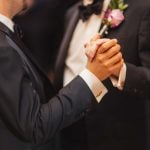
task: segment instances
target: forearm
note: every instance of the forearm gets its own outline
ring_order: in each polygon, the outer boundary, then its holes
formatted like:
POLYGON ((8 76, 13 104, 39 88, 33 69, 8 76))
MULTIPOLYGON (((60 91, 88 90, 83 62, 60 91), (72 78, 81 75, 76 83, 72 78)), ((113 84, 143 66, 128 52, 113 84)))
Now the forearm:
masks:
MULTIPOLYGON (((92 104, 92 101, 97 102, 94 96, 84 81, 78 76, 75 80, 66 87, 60 91, 58 95, 49 100, 48 104, 41 104, 39 95, 32 85, 30 80, 25 80, 23 84, 21 85, 21 89, 17 89, 18 93, 12 92, 16 95, 16 100, 13 96, 9 97, 2 97, 6 100, 1 103, 1 111, 2 116, 6 122, 11 128, 13 132, 17 133, 22 139, 30 142, 38 143, 45 142, 50 139, 59 131, 64 127, 68 126, 82 117, 83 117, 92 104), (17 94, 21 93, 21 95, 17 94)), ((8 91, 4 91, 5 95, 12 95, 12 93, 8 93, 8 91)))
POLYGON ((83 80, 79 77, 76 78, 76 79, 72 81, 69 85, 62 89, 57 96, 50 100, 48 104, 49 108, 51 108, 51 113, 54 114, 54 118, 50 118, 52 119, 51 124, 52 122, 51 126, 53 126, 53 129, 51 129, 52 133, 52 136, 61 129, 68 126, 79 119, 85 115, 92 106, 92 103, 97 103, 95 98, 91 91, 83 80), (53 123, 54 125, 54 126, 52 125, 53 123))

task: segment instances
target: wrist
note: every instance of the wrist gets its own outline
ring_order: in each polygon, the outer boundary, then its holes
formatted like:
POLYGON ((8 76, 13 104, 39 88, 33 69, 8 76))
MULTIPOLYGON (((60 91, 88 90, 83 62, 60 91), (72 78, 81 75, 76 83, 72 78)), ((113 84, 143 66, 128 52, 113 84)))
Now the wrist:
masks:
POLYGON ((91 68, 89 68, 87 67, 88 72, 89 71, 97 77, 100 81, 104 81, 105 79, 104 75, 103 75, 100 73, 99 73, 91 68))

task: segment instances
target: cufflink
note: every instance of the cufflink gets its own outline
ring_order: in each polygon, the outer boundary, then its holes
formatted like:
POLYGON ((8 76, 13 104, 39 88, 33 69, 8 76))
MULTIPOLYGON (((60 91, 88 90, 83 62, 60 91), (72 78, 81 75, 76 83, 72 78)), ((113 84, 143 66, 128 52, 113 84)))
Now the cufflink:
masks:
POLYGON ((135 87, 134 92, 135 93, 139 92, 138 91, 135 87))
POLYGON ((95 96, 98 97, 102 94, 102 91, 101 91, 95 96))

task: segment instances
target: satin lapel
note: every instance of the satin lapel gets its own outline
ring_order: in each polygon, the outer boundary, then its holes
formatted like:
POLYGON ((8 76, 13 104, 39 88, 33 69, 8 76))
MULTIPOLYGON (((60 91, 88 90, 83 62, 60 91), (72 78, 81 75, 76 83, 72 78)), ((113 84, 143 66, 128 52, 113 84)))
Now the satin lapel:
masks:
MULTIPOLYGON (((34 66, 38 72, 38 73, 40 76, 43 82, 47 89, 48 92, 50 88, 51 91, 53 88, 53 87, 46 74, 40 66, 36 60, 33 56, 32 53, 31 54, 28 48, 26 48, 26 47, 22 41, 14 37, 15 38, 12 38, 14 42, 18 45, 20 49, 27 57, 34 66)), ((53 93, 55 93, 54 90, 53 93)))
POLYGON ((69 14, 71 15, 69 20, 71 20, 67 22, 69 22, 64 33, 64 36, 60 46, 58 55, 55 67, 55 82, 57 82, 61 80, 62 80, 63 74, 65 63, 66 58, 68 53, 68 49, 73 35, 74 31, 75 28, 79 19, 79 13, 78 6, 82 3, 78 3, 74 9, 73 14, 69 14))
POLYGON ((30 50, 26 47, 22 41, 15 36, 11 37, 13 36, 10 36, 14 42, 18 45, 23 52, 34 65, 38 71, 40 71, 45 77, 46 75, 45 73, 38 63, 32 54, 31 52, 30 54, 30 50))
POLYGON ((46 74, 42 69, 38 63, 34 58, 30 52, 26 47, 23 42, 19 39, 18 39, 16 35, 7 28, 4 24, 0 23, 0 31, 6 34, 12 41, 13 42, 18 46, 19 50, 25 54, 25 55, 30 61, 38 71, 44 80, 45 82, 50 83, 50 87, 52 87, 51 83, 49 81, 46 74))
POLYGON ((0 22, 0 31, 8 35, 11 35, 13 32, 7 28, 4 24, 0 22))
POLYGON ((38 69, 39 70, 44 74, 45 74, 45 73, 38 63, 34 58, 30 52, 21 40, 22 39, 20 39, 11 31, 3 24, 0 22, 0 31, 1 31, 9 36, 12 40, 13 41, 15 42, 20 49, 20 50, 24 52, 24 53, 28 58, 38 69))

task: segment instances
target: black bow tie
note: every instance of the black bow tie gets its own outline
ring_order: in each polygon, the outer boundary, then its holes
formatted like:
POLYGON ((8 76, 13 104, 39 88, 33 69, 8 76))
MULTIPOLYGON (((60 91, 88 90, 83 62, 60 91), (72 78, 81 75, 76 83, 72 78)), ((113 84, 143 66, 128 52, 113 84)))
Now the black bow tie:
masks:
POLYGON ((19 25, 15 24, 14 27, 14 31, 17 37, 21 39, 23 38, 23 33, 19 25))
POLYGON ((83 5, 79 6, 80 18, 84 21, 88 20, 91 15, 94 14, 99 15, 101 12, 103 5, 103 1, 105 0, 94 0, 93 4, 87 5, 89 6, 85 6, 83 5))

